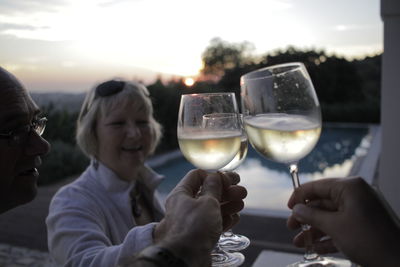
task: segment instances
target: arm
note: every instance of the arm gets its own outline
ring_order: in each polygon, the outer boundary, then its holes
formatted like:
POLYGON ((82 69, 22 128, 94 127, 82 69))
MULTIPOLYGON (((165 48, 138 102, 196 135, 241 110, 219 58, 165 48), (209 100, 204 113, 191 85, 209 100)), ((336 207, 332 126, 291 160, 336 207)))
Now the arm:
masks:
MULTIPOLYGON (((316 242, 315 248, 319 253, 332 252, 335 246, 351 260, 365 266, 398 266, 397 254, 400 250, 400 229, 397 220, 373 188, 360 178, 350 178, 348 179, 324 179, 304 184, 293 193, 288 203, 289 208, 293 209, 293 214, 288 220, 288 227, 294 229, 298 228, 302 222, 309 224, 313 227, 314 236, 318 238, 326 236, 332 238, 316 242), (310 201, 305 206, 306 200, 310 201)), ((295 245, 303 246, 303 236, 301 232, 294 240, 295 245)))
POLYGON ((126 258, 129 258, 132 254, 140 251, 153 243, 153 239, 152 235, 155 224, 150 224, 143 226, 137 226, 131 229, 121 218, 115 217, 115 221, 119 226, 117 230, 110 229, 110 221, 106 224, 106 218, 99 207, 105 203, 95 202, 86 194, 72 190, 59 192, 53 199, 49 211, 49 215, 46 221, 48 232, 48 244, 50 253, 59 266, 115 266, 126 258), (126 235, 124 231, 118 231, 126 227, 126 235), (121 234, 120 240, 117 236, 121 234))
MULTIPOLYGON (((221 175, 215 174, 210 178, 206 179, 206 173, 198 170, 189 173, 173 191, 167 200, 166 215, 157 228, 153 232, 154 224, 132 228, 128 232, 123 242, 111 242, 109 230, 106 226, 105 219, 99 206, 103 204, 89 199, 90 192, 82 192, 78 194, 73 190, 60 192, 53 198, 47 220, 49 251, 59 265, 70 266, 115 266, 119 264, 126 266, 139 266, 137 261, 132 265, 126 265, 126 261, 130 260, 132 256, 152 244, 153 237, 159 246, 165 247, 173 254, 194 266, 202 266, 201 262, 209 262, 210 252, 222 230, 222 220, 228 225, 232 223, 235 214, 243 208, 243 199, 246 194, 246 190, 240 186, 233 185, 233 180, 237 183, 239 179, 238 175, 221 175), (226 207, 221 211, 219 200, 224 200, 226 207), (74 201, 83 197, 85 200, 74 204, 74 201), (224 221, 220 214, 224 214, 224 221), (197 194, 202 187, 201 193, 197 194)), ((124 226, 123 221, 113 217, 118 223, 118 229, 124 226)), ((142 264, 152 264, 147 261, 142 264)))
POLYGON ((210 266, 210 254, 212 249, 216 243, 223 229, 223 217, 227 218, 227 225, 232 223, 231 217, 243 208, 243 203, 242 199, 246 196, 246 191, 243 187, 233 185, 238 182, 239 177, 235 174, 208 174, 204 171, 196 170, 188 173, 186 176, 171 193, 166 202, 166 217, 156 226, 154 234, 156 245, 140 253, 133 259, 131 263, 123 266, 177 266, 181 267, 186 266, 210 266), (172 255, 176 264, 165 264, 166 260, 157 260, 160 256, 155 254, 160 247, 162 250, 166 249, 168 254, 172 255), (224 201, 229 207, 221 209, 220 201, 224 201))

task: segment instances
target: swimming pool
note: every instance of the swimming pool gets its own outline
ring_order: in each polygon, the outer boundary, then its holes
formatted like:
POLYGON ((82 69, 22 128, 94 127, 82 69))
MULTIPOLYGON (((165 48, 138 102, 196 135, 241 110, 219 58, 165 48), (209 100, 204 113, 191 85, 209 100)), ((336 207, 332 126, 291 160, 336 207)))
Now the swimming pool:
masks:
MULTIPOLYGON (((317 179, 329 177, 344 177, 350 175, 355 174, 355 167, 359 168, 359 161, 365 158, 370 148, 374 135, 371 126, 366 125, 342 124, 327 124, 323 127, 320 139, 313 151, 299 163, 299 173, 301 183, 317 179)), ((245 201, 245 207, 244 212, 261 213, 271 216, 285 216, 290 213, 286 205, 287 201, 293 189, 291 178, 287 168, 285 165, 273 162, 265 159, 260 155, 249 145, 249 149, 247 157, 243 163, 235 171, 241 175, 241 184, 246 187, 248 191, 248 195, 245 201)), ((189 170, 195 168, 182 155, 179 150, 161 158, 155 159, 149 163, 157 172, 166 176, 165 181, 160 185, 159 190, 162 195, 167 195, 170 191, 189 170)))

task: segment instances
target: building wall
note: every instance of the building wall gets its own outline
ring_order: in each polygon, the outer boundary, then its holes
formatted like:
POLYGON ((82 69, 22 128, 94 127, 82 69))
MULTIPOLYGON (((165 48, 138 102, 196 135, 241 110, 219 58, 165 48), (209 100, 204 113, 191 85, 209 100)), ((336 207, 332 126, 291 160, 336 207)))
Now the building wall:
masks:
POLYGON ((384 48, 382 66, 382 97, 381 108, 382 146, 379 170, 379 186, 389 203, 397 214, 400 215, 400 1, 396 0, 381 0, 381 14, 384 25, 384 48))

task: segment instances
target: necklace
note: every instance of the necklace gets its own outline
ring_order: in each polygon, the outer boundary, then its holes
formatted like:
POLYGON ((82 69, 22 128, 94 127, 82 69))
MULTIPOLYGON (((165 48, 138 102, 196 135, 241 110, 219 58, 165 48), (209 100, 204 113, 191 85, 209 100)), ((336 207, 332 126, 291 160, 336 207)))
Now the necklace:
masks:
POLYGON ((132 212, 135 218, 136 217, 140 217, 142 213, 142 208, 139 203, 140 200, 142 196, 141 195, 139 188, 138 183, 136 183, 133 190, 131 192, 131 200, 132 212))

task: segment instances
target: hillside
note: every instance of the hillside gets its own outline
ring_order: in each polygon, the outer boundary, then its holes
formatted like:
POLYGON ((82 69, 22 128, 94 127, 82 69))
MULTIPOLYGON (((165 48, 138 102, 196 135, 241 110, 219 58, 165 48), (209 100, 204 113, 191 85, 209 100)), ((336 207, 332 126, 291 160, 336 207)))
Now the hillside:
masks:
POLYGON ((32 92, 31 95, 33 99, 39 106, 43 107, 48 106, 51 102, 55 109, 61 110, 65 109, 72 112, 79 111, 85 97, 85 93, 60 93, 56 92, 46 93, 38 93, 32 92))

